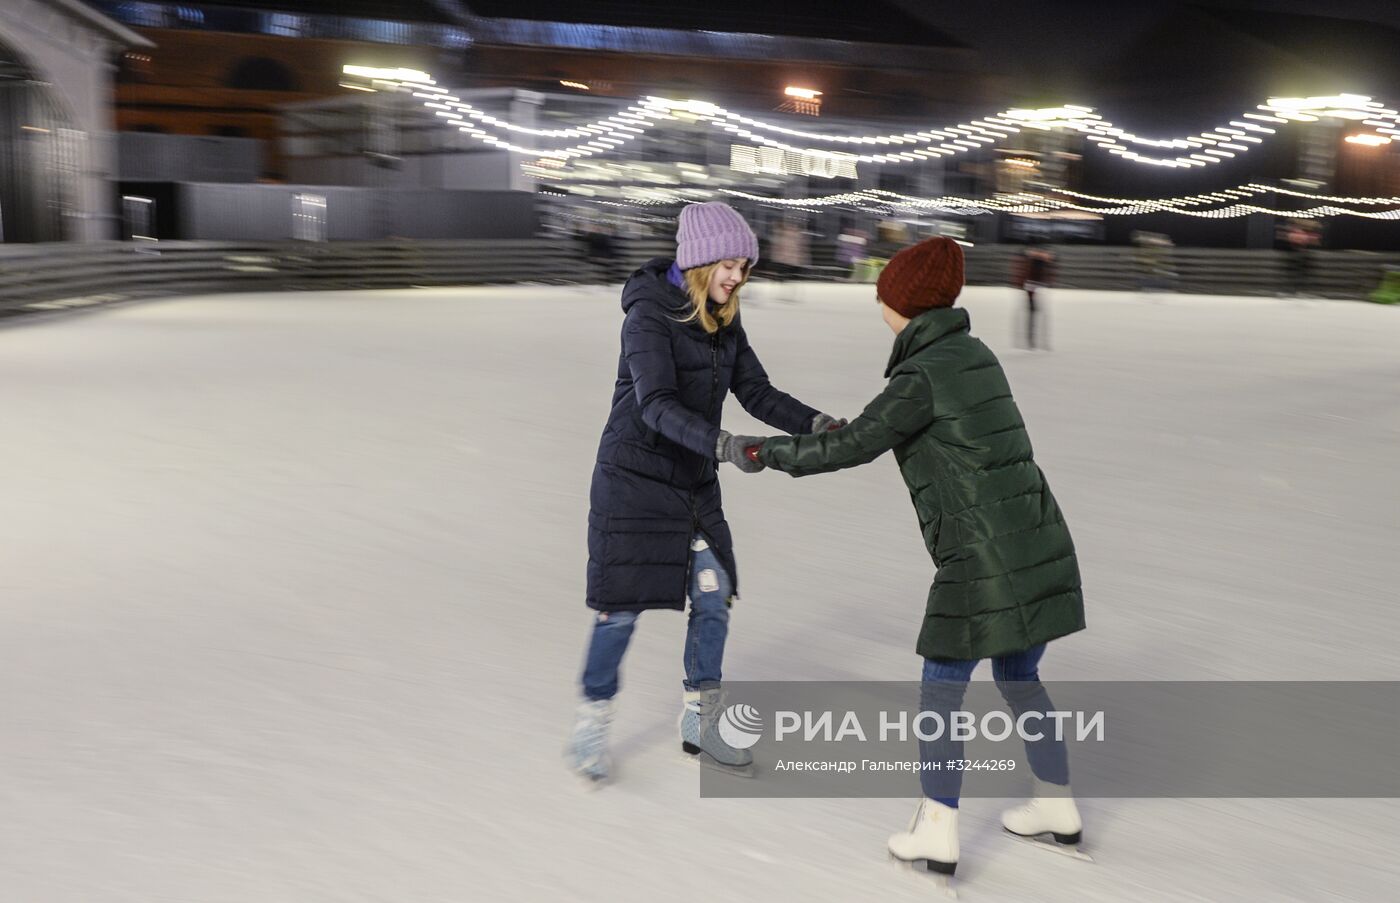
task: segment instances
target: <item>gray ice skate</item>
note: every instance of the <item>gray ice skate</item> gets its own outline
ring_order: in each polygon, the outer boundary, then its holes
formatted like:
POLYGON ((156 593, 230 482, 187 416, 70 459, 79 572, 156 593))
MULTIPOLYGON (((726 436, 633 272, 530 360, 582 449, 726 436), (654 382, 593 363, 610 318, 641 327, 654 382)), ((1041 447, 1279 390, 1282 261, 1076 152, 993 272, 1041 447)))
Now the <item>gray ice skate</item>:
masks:
POLYGON ((752 754, 746 749, 738 749, 728 744, 720 735, 718 721, 724 710, 721 689, 711 689, 684 692, 684 709, 679 722, 683 752, 699 761, 701 765, 723 773, 744 777, 754 777, 752 754))
POLYGON ((609 780, 611 776, 611 758, 607 748, 608 732, 613 713, 612 699, 586 700, 579 704, 575 723, 566 754, 572 769, 589 787, 597 787, 609 780))

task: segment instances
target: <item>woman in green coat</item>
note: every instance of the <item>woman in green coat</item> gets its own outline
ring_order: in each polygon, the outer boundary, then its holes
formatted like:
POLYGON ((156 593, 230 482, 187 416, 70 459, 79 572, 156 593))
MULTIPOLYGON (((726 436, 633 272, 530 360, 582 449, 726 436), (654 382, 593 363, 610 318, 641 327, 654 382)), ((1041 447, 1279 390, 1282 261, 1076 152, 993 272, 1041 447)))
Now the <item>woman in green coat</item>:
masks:
MULTIPOLYGON (((886 372, 888 387, 846 428, 820 434, 752 440, 744 444, 751 459, 798 477, 862 465, 893 449, 915 507, 925 543, 936 568, 916 649, 923 658, 923 709, 948 714, 960 707, 970 674, 981 659, 991 658, 997 684, 1014 713, 1053 711, 1036 669, 1047 642, 1084 628, 1083 598, 1074 546, 1060 510, 1038 466, 1005 375, 995 355, 969 332, 969 314, 952 306, 963 286, 963 255, 957 243, 940 236, 904 249, 890 261, 876 283, 883 318, 897 336, 886 372)), ((1070 792, 1065 743, 1042 731, 1042 739, 1025 743, 1037 790, 1030 803, 1002 815, 1006 830, 1023 837, 1051 833, 1059 844, 1078 845, 1081 822, 1070 792)), ((951 875, 958 859, 957 818, 961 771, 921 771, 924 798, 910 830, 890 837, 890 853, 905 861, 925 860, 929 869, 951 875)), ((961 742, 942 738, 922 744, 928 761, 962 758, 961 742)))

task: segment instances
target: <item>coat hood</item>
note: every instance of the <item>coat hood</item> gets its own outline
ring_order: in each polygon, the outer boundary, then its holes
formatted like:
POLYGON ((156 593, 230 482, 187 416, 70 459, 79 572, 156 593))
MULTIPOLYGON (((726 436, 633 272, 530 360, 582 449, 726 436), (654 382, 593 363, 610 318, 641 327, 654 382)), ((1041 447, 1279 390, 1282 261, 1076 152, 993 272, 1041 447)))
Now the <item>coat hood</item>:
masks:
POLYGON ((896 337, 885 375, 887 379, 899 364, 914 356, 927 347, 951 335, 970 332, 970 318, 966 310, 961 308, 937 308, 923 313, 913 319, 896 337))
POLYGON ((623 289, 621 303, 624 313, 644 299, 649 299, 669 312, 679 313, 682 317, 690 313, 691 307, 690 299, 683 291, 670 283, 667 275, 673 262, 673 258, 659 257, 647 261, 630 276, 623 289))

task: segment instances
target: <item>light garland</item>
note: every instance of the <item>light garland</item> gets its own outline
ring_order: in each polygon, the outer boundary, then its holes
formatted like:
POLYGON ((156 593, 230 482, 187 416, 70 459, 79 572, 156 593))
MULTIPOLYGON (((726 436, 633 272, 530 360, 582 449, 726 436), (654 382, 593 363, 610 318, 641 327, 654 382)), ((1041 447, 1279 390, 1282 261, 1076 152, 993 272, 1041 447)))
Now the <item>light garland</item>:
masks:
POLYGON ((1023 192, 984 199, 952 197, 920 198, 882 190, 872 189, 806 199, 771 198, 735 189, 721 189, 721 193, 777 207, 817 209, 836 206, 851 206, 867 209, 872 204, 900 209, 929 210, 964 214, 995 213, 1039 213, 1069 210, 1110 216, 1170 213, 1201 218, 1235 218, 1256 213, 1295 218, 1325 218, 1335 216, 1349 216, 1388 221, 1400 219, 1400 208, 1381 211, 1363 211, 1327 204, 1300 210, 1284 210, 1243 203, 1242 199, 1272 192, 1310 199, 1361 205, 1400 204, 1400 198, 1354 198, 1321 196, 1254 183, 1232 189, 1178 198, 1146 199, 1104 198, 1066 190, 1055 190, 1067 196, 1106 203, 1115 206, 1095 206, 1023 192), (1209 204, 1229 203, 1213 209, 1194 209, 1209 204))
POLYGON ((1234 218, 1258 213, 1297 218, 1322 218, 1345 215, 1381 220, 1400 220, 1400 209, 1370 212, 1338 207, 1335 203, 1371 206, 1386 204, 1400 205, 1400 197, 1386 198, 1324 196, 1250 182, 1231 189, 1173 198, 1149 199, 1110 198, 1062 189, 1050 189, 1054 193, 1110 206, 1094 206, 1028 192, 1011 193, 984 199, 955 197, 922 198, 879 189, 860 190, 812 198, 777 198, 724 187, 716 192, 701 188, 673 189, 649 186, 578 185, 570 189, 592 199, 596 193, 615 188, 623 201, 596 199, 597 203, 619 206, 655 207, 685 203, 721 194, 782 209, 817 212, 834 207, 846 207, 877 212, 882 208, 933 211, 963 215, 980 215, 992 213, 1046 213, 1067 210, 1110 216, 1171 213, 1202 218, 1234 218), (1335 202, 1298 210, 1282 210, 1241 202, 1246 199, 1271 192, 1313 200, 1335 202), (1195 209, 1209 204, 1223 204, 1212 209, 1195 209))
POLYGON ((619 113, 582 126, 548 129, 521 126, 484 112, 437 86, 429 74, 410 70, 376 70, 347 66, 344 74, 370 79, 419 98, 424 108, 476 140, 495 148, 537 158, 563 161, 612 152, 664 121, 703 122, 754 144, 810 159, 831 158, 832 166, 854 163, 900 164, 953 156, 1001 142, 1019 131, 1062 129, 1078 132, 1097 147, 1131 162, 1168 168, 1208 167, 1248 152, 1276 132, 1275 125, 1333 118, 1362 122, 1376 130, 1377 145, 1384 136, 1400 136, 1400 114, 1363 95, 1274 98, 1222 126, 1190 136, 1161 139, 1146 138, 1117 127, 1087 107, 1071 105, 1036 109, 1013 108, 996 115, 935 129, 876 135, 839 135, 807 131, 747 116, 704 101, 645 96, 619 113), (585 139, 565 147, 550 148, 523 146, 501 136, 505 133, 548 139, 585 139), (797 146, 782 138, 853 148, 839 151, 797 146), (1159 156, 1134 149, 1175 152, 1159 156), (870 148, 872 153, 852 152, 855 147, 870 148))
POLYGON ((1400 203, 1400 197, 1342 197, 1322 195, 1299 191, 1285 188, 1268 186, 1258 186, 1266 191, 1296 197, 1340 203, 1347 203, 1363 205, 1375 205, 1400 203))
MULTIPOLYGON (((735 189, 719 189, 717 193, 787 210, 817 212, 834 207, 847 207, 880 213, 884 208, 917 211, 930 211, 961 215, 1052 213, 1066 210, 1111 216, 1123 216, 1168 213, 1211 219, 1234 218, 1259 213, 1294 218, 1325 218, 1344 215, 1385 221, 1400 220, 1400 209, 1370 212, 1324 204, 1301 210, 1282 210, 1239 202, 1243 198, 1274 192, 1313 199, 1367 205, 1389 203, 1400 204, 1400 198, 1331 198, 1252 183, 1223 191, 1176 198, 1154 199, 1103 198, 1072 191, 1059 191, 1069 196, 1108 203, 1117 206, 1094 206, 1023 192, 982 199, 956 197, 922 198, 876 189, 848 192, 813 198, 775 198, 735 189), (1229 201, 1226 206, 1205 210, 1192 208, 1229 201)), ((579 185, 570 190, 608 206, 657 207, 691 202, 713 196, 716 192, 698 188, 675 189, 641 186, 624 186, 619 189, 620 201, 593 197, 595 193, 609 189, 604 185, 579 185)))
POLYGON ((495 148, 535 157, 562 161, 610 152, 645 133, 661 118, 665 118, 664 112, 645 104, 633 104, 625 112, 604 118, 586 126, 561 129, 541 129, 516 125, 478 109, 455 95, 437 87, 431 78, 426 76, 421 80, 393 79, 387 81, 422 101, 422 106, 438 117, 446 119, 460 131, 495 148), (484 129, 481 124, 513 133, 550 138, 586 138, 591 139, 565 148, 536 148, 519 145, 500 138, 484 129))

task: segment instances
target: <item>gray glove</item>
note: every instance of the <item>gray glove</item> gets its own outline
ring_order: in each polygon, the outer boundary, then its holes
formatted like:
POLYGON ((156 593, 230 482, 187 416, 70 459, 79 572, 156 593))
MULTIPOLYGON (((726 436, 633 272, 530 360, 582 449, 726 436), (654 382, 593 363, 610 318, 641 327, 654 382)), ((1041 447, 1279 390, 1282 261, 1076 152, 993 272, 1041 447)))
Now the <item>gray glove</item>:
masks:
POLYGON ((844 418, 837 419, 825 413, 817 413, 812 421, 811 433, 816 434, 842 428, 848 425, 848 421, 844 418))
POLYGON ((716 458, 718 462, 729 461, 744 473, 755 473, 765 469, 765 465, 758 460, 757 453, 764 441, 763 437, 735 436, 721 429, 719 433, 716 448, 716 458))

